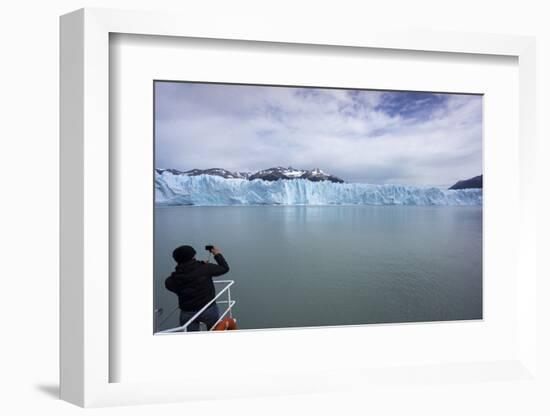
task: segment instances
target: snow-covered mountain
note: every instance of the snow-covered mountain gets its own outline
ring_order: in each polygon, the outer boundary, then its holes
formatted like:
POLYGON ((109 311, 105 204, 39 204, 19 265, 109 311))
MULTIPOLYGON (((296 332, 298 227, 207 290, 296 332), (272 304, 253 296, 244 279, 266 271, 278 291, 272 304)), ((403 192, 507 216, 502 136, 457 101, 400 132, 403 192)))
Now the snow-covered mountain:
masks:
POLYGON ((282 167, 274 167, 266 170, 259 171, 249 176, 249 180, 260 179, 267 181, 275 181, 281 179, 305 179, 316 182, 321 181, 328 181, 336 183, 343 183, 343 180, 335 176, 325 173, 321 169, 305 170, 301 170, 290 167, 286 168, 282 167))
POLYGON ((197 176, 202 175, 207 175, 218 176, 227 179, 233 179, 237 178, 242 179, 247 179, 251 174, 248 172, 232 172, 225 169, 219 168, 211 168, 209 169, 194 169, 187 171, 181 171, 174 169, 155 169, 156 173, 162 174, 166 172, 172 173, 174 175, 197 176))
POLYGON ((305 179, 316 182, 319 181, 328 181, 338 183, 343 183, 343 180, 333 175, 328 174, 320 169, 305 170, 295 169, 291 167, 286 168, 282 167, 275 167, 255 172, 232 172, 221 168, 199 169, 194 169, 184 172, 174 169, 156 169, 156 172, 160 174, 167 172, 177 175, 192 176, 207 175, 218 176, 227 179, 249 179, 247 180, 261 179, 267 181, 275 181, 281 179, 289 180, 292 179, 305 179))
POLYGON ((155 168, 155 172, 159 174, 163 174, 165 172, 172 173, 170 174, 177 175, 181 175, 185 173, 176 169, 161 169, 157 168, 156 170, 155 168))
POLYGON ((327 180, 331 182, 339 183, 343 183, 345 182, 341 179, 335 176, 326 173, 320 169, 312 169, 314 170, 306 171, 304 174, 301 178, 316 182, 321 181, 327 180))
POLYGON ((155 175, 156 203, 160 205, 482 205, 482 189, 447 190, 396 185, 376 185, 356 183, 335 183, 328 180, 314 181, 301 178, 294 180, 267 180, 235 178, 226 179, 220 176, 208 174, 190 175, 156 170, 155 175))

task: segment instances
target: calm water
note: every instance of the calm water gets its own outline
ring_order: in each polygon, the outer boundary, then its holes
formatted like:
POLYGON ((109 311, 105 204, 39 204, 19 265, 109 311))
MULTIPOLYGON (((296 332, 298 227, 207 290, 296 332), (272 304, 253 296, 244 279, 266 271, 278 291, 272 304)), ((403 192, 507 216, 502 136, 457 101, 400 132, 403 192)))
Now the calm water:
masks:
MULTIPOLYGON (((177 305, 176 295, 164 289, 164 280, 175 267, 170 252, 179 245, 189 244, 195 247, 201 260, 208 258, 203 245, 212 244, 220 247, 231 268, 230 272, 220 278, 236 280, 231 293, 237 301, 234 312, 240 328, 248 329, 397 322, 477 319, 482 318, 482 207, 370 206, 257 206, 211 207, 181 206, 177 207, 156 207, 155 222, 155 272, 156 304, 164 309, 164 316, 177 305)), ((176 313, 160 325, 160 330, 177 326, 176 313)))

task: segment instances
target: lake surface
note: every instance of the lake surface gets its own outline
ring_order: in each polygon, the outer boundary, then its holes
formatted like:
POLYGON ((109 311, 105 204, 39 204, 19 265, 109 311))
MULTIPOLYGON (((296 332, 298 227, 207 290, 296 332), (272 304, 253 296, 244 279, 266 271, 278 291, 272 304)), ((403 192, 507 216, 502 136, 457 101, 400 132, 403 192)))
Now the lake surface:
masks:
POLYGON ((168 312, 177 306, 177 296, 164 288, 164 279, 173 271, 175 264, 171 257, 172 250, 179 245, 188 244, 195 247, 199 259, 208 259, 205 244, 214 244, 220 248, 231 268, 229 273, 219 278, 235 280, 231 295, 237 302, 233 310, 240 329, 248 329, 405 322, 482 319, 482 208, 458 206, 363 206, 237 206, 207 207, 189 206, 155 207, 155 303, 165 311, 159 320, 159 330, 177 326, 177 312, 167 319, 168 312))

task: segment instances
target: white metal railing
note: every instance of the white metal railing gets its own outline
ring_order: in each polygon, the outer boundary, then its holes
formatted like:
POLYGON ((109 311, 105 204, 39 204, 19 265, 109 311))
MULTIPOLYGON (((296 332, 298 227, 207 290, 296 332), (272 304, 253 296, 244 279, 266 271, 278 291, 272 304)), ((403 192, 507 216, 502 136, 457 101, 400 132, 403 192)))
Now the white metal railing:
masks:
MULTIPOLYGON (((189 325, 196 319, 210 306, 215 303, 222 304, 227 304, 226 308, 214 325, 211 327, 210 332, 214 329, 218 323, 224 319, 226 315, 232 316, 232 307, 235 305, 236 301, 232 300, 230 287, 234 284, 234 280, 214 280, 214 284, 225 284, 225 286, 217 293, 215 297, 204 306, 183 325, 178 327, 156 332, 156 334, 166 334, 178 332, 186 332, 189 325), (225 293, 227 293, 227 300, 216 301, 225 293)), ((175 307, 163 320, 159 325, 161 325, 177 311, 180 307, 175 307)))

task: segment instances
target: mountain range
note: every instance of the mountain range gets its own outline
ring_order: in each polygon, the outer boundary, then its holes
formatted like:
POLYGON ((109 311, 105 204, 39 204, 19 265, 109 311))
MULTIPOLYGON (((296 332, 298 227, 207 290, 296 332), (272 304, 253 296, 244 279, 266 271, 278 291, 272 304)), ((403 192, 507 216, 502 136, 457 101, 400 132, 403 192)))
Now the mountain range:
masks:
POLYGON ((342 179, 333 175, 329 174, 318 168, 309 170, 295 169, 291 167, 274 167, 267 169, 254 172, 233 172, 222 168, 194 169, 186 171, 181 171, 174 169, 155 169, 157 173, 161 175, 166 171, 174 175, 191 176, 208 175, 221 177, 227 179, 246 179, 251 181, 256 179, 260 179, 266 181, 276 181, 280 179, 286 180, 299 179, 303 179, 315 182, 327 181, 335 183, 345 183, 342 179))
MULTIPOLYGON (((204 175, 220 177, 226 179, 245 179, 251 181, 257 179, 271 182, 279 180, 290 180, 301 179, 313 182, 321 182, 326 181, 334 183, 344 183, 345 181, 338 177, 317 168, 309 170, 297 169, 290 167, 273 167, 268 169, 262 170, 255 172, 234 172, 221 168, 197 169, 193 169, 186 171, 182 171, 175 169, 162 169, 158 168, 154 170, 160 175, 166 172, 178 176, 186 176, 191 177, 204 175)), ((451 190, 472 189, 483 189, 483 176, 480 175, 475 177, 463 180, 460 180, 447 189, 451 190)))

